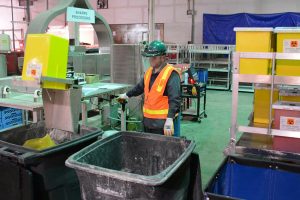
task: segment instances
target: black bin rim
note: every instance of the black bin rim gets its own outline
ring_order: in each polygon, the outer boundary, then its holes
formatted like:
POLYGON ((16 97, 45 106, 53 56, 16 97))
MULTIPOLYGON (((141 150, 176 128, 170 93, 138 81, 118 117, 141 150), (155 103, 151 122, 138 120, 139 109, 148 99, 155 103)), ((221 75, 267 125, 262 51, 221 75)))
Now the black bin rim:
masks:
POLYGON ((65 163, 68 167, 72 168, 79 171, 82 171, 96 175, 105 176, 116 179, 150 186, 154 186, 161 185, 168 180, 169 177, 173 175, 182 164, 186 161, 193 151, 196 145, 193 140, 189 140, 173 137, 168 137, 160 135, 138 132, 119 132, 115 134, 104 139, 98 141, 84 148, 80 151, 74 154, 67 159, 65 163), (78 157, 81 152, 84 152, 94 148, 98 147, 99 144, 103 144, 108 143, 113 140, 123 135, 132 135, 141 137, 145 138, 149 137, 150 138, 156 137, 162 140, 185 141, 189 141, 190 143, 186 149, 183 154, 178 157, 175 162, 159 173, 155 175, 149 176, 142 175, 121 171, 109 169, 101 167, 78 162, 76 157, 78 157))
POLYGON ((67 149, 77 144, 82 143, 91 139, 95 137, 99 137, 103 134, 103 130, 94 130, 87 134, 73 140, 69 141, 63 143, 40 151, 32 149, 15 144, 0 140, 0 156, 6 157, 11 159, 15 159, 20 163, 26 165, 28 165, 34 163, 39 162, 38 159, 45 156, 59 152, 65 149, 67 149))

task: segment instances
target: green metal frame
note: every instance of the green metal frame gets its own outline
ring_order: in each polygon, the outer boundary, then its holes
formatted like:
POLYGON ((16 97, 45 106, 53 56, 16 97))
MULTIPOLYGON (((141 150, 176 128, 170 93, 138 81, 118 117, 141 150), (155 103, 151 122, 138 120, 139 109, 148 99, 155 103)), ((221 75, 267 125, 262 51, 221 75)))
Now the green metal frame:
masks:
MULTIPOLYGON (((68 7, 72 6, 80 8, 89 9, 94 10, 92 6, 89 2, 88 0, 60 0, 60 1, 57 6, 45 12, 40 13, 40 14, 33 19, 29 25, 26 35, 28 34, 45 33, 47 30, 48 26, 53 19, 61 14, 65 13, 68 7)), ((96 11, 95 12, 95 24, 92 24, 99 40, 101 39, 101 47, 110 47, 113 43, 113 39, 112 32, 106 20, 96 11)), ((100 45, 100 40, 99 43, 100 45)))

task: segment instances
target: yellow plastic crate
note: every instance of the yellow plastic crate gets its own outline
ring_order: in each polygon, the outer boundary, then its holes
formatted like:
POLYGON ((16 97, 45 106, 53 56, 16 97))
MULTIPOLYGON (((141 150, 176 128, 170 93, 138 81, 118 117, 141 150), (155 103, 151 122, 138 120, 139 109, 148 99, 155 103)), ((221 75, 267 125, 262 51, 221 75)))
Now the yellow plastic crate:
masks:
POLYGON ((280 101, 295 102, 300 102, 300 90, 297 88, 293 88, 289 87, 291 88, 284 88, 280 89, 280 94, 279 92, 280 100, 280 101))
MULTIPOLYGON (((300 28, 276 28, 274 32, 277 33, 277 52, 282 53, 300 53, 300 28)), ((300 61, 290 60, 277 60, 276 63, 276 74, 280 76, 300 76, 300 61)))
POLYGON ((281 101, 296 102, 300 102, 300 96, 282 96, 280 97, 281 101))
MULTIPOLYGON (((38 79, 42 76, 55 78, 66 79, 67 66, 68 52, 68 48, 69 44, 67 39, 61 38, 53 35, 47 34, 29 34, 27 36, 25 53, 23 69, 22 74, 22 80, 26 80, 31 81, 38 79)), ((42 88, 61 89, 67 89, 67 85, 62 83, 58 83, 43 81, 42 88)))
MULTIPOLYGON (((254 96, 254 123, 267 124, 269 124, 270 123, 269 118, 270 98, 271 93, 270 92, 270 88, 266 87, 255 87, 254 96)), ((273 94, 273 103, 279 100, 279 93, 278 89, 274 89, 273 94)), ((272 109, 272 116, 274 116, 274 112, 272 109)))
MULTIPOLYGON (((234 30, 236 33, 236 52, 274 52, 274 45, 273 28, 235 28, 234 30)), ((253 74, 266 75, 271 73, 272 64, 271 60, 265 59, 240 59, 240 74, 253 74)))

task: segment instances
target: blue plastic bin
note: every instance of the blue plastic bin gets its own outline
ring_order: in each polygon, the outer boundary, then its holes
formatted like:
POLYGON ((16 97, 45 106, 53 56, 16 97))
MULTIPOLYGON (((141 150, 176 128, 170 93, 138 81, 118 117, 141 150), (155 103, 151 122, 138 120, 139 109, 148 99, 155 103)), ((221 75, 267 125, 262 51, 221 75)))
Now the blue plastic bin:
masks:
POLYGON ((205 190, 206 198, 212 200, 231 200, 235 199, 264 200, 286 200, 299 199, 300 195, 299 185, 300 183, 300 165, 297 163, 285 163, 277 161, 271 161, 267 159, 261 159, 261 157, 253 158, 231 156, 226 158, 221 166, 211 180, 205 190))
POLYGON ((17 125, 22 124, 23 122, 22 110, 13 108, 5 107, 0 107, 0 129, 4 129, 17 125))
POLYGON ((22 110, 11 108, 6 108, 8 109, 4 109, 0 111, 1 113, 1 120, 4 121, 14 118, 18 117, 22 117, 22 110))
POLYGON ((8 128, 13 126, 20 125, 23 123, 23 119, 22 116, 18 116, 20 117, 15 117, 8 119, 4 121, 2 121, 2 129, 8 128))
POLYGON ((199 82, 203 83, 207 83, 208 79, 208 70, 206 69, 199 69, 198 72, 198 78, 199 82))

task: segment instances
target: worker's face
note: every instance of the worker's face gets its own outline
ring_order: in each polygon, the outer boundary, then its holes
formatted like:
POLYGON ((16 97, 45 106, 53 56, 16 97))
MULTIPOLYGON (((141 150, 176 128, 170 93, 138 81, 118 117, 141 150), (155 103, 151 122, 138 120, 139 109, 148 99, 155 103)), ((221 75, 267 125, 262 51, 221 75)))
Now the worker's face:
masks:
POLYGON ((153 68, 157 68, 161 66, 165 61, 165 56, 158 56, 154 57, 150 57, 150 64, 153 68))

